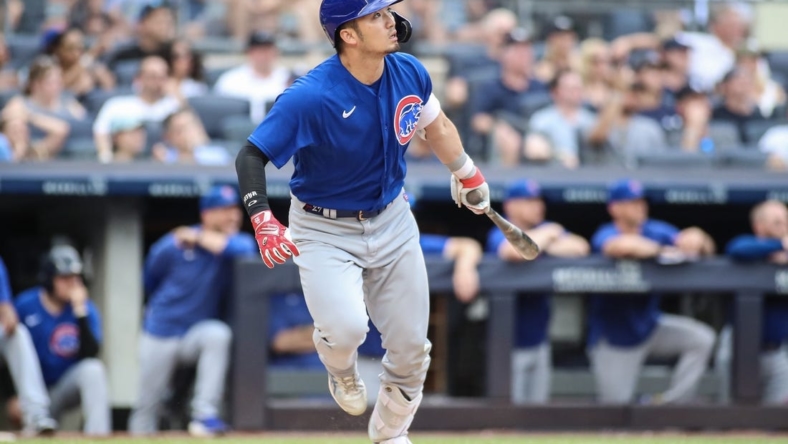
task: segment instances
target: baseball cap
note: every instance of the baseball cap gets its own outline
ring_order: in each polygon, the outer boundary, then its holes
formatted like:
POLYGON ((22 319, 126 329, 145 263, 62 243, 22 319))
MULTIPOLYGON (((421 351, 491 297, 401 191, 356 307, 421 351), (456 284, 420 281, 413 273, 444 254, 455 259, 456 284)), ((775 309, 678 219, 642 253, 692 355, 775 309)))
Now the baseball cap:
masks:
POLYGON ((173 8, 171 4, 168 0, 151 0, 144 5, 140 11, 138 18, 139 22, 143 21, 150 15, 154 12, 159 9, 168 9, 172 10, 173 8))
POLYGON ((561 15, 554 18, 547 27, 544 34, 548 37, 553 34, 557 33, 566 32, 575 32, 573 20, 569 16, 561 15))
POLYGON ((681 38, 677 36, 672 37, 667 39, 662 42, 662 49, 666 51, 671 50, 685 50, 690 48, 690 46, 683 42, 681 38))
POLYGON ((517 199, 517 198, 526 199, 541 198, 542 194, 540 185, 536 181, 528 179, 521 179, 510 184, 506 191, 504 200, 517 199))
POLYGON ((515 28, 508 33, 507 33, 504 39, 504 46, 515 44, 530 43, 532 42, 532 38, 531 34, 527 29, 523 28, 515 28))
POLYGON ((608 190, 608 202, 617 202, 634 200, 644 198, 644 192, 642 184, 639 181, 630 179, 620 179, 613 183, 608 190))
POLYGON ((235 188, 229 185, 221 185, 217 186, 214 186, 206 193, 201 197, 200 204, 200 211, 204 211, 216 208, 232 206, 238 205, 240 199, 238 193, 235 188))
POLYGON ((52 45, 61 35, 65 31, 60 27, 52 27, 45 29, 41 36, 41 42, 40 44, 41 50, 45 52, 49 50, 52 45))
POLYGON ((690 85, 686 85, 674 94, 675 100, 681 100, 693 96, 705 96, 704 92, 690 85))
POLYGON ((127 116, 113 119, 110 123, 110 134, 114 135, 121 132, 128 131, 139 128, 144 126, 144 123, 141 119, 133 117, 127 116))
POLYGON ((256 32, 251 34, 248 40, 247 48, 258 46, 272 46, 276 44, 276 37, 272 34, 265 32, 256 32))

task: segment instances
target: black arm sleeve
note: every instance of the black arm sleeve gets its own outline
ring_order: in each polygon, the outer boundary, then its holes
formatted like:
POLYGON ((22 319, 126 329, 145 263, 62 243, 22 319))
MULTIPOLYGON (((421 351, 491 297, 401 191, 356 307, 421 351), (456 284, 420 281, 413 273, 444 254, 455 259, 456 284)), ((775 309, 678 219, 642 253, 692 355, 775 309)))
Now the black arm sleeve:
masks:
POLYGON ((267 195, 265 171, 265 167, 269 160, 265 154, 259 148, 247 143, 238 153, 235 164, 237 173, 240 191, 243 197, 244 206, 247 212, 250 217, 262 211, 270 209, 267 195))
POLYGON ((79 330, 79 337, 80 343, 78 353, 78 358, 90 358, 98 356, 99 350, 99 344, 90 328, 87 316, 77 317, 77 321, 79 330))

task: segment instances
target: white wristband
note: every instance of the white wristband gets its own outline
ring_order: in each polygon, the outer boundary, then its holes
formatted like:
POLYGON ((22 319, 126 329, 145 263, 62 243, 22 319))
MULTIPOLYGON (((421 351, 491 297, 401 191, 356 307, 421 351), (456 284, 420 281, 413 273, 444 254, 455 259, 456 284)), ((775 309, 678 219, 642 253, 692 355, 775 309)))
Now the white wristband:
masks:
POLYGON ((465 179, 473 175, 475 170, 475 166, 473 161, 468 155, 463 165, 452 173, 460 179, 465 179))

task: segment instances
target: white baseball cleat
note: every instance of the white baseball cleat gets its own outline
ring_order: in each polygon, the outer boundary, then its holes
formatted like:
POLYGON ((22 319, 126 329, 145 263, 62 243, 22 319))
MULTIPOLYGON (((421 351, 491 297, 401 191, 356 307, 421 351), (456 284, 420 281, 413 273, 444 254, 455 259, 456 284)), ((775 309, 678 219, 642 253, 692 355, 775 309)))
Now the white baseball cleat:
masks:
POLYGON ((365 412, 367 407, 367 397, 365 385, 358 374, 342 378, 332 376, 329 372, 328 381, 329 391, 334 399, 341 408, 350 415, 359 416, 365 412))

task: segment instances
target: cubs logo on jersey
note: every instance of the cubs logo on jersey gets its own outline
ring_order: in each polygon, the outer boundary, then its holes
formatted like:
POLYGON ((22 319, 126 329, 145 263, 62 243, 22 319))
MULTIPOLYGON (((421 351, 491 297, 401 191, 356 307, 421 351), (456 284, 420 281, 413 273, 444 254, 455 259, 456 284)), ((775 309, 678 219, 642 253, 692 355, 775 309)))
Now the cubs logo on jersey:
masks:
POLYGON ((74 324, 64 323, 57 326, 52 333, 49 343, 50 350, 54 355, 65 358, 69 358, 75 356, 79 348, 79 333, 77 328, 74 324))
POLYGON ((421 98, 415 95, 408 95, 400 100, 396 108, 394 116, 394 127, 397 132, 397 139, 400 145, 406 145, 412 139, 416 132, 418 121, 420 117, 423 106, 421 98))

